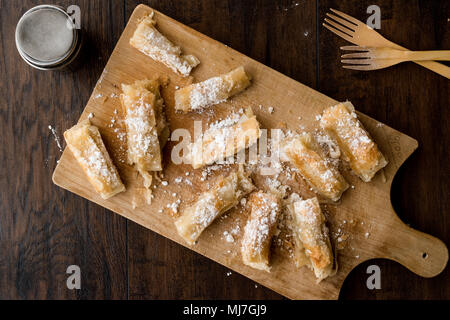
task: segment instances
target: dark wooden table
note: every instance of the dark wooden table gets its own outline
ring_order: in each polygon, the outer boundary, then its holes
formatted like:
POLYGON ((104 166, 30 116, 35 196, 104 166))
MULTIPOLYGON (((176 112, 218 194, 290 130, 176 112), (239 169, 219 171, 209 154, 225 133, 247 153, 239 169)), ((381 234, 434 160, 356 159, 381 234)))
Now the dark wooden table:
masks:
MULTIPOLYGON (((132 11, 141 0, 0 1, 0 299, 281 299, 279 295, 237 274, 227 275, 227 269, 94 204, 58 188, 52 184, 51 175, 61 153, 48 126, 54 127, 61 140, 63 132, 77 121, 132 11), (87 37, 80 68, 73 72, 42 72, 31 69, 20 58, 15 48, 14 37, 16 23, 24 12, 35 5, 54 2, 65 7, 75 3, 81 7, 82 27, 87 37), (66 270, 69 265, 79 265, 82 272, 82 290, 71 291, 66 288, 66 270)), ((393 205, 401 218, 413 227, 436 236, 450 246, 450 229, 449 204, 450 186, 449 81, 412 63, 370 73, 354 72, 341 69, 338 48, 346 43, 320 26, 328 8, 336 8, 363 20, 368 19, 367 7, 375 3, 381 7, 381 33, 391 40, 414 50, 450 49, 450 1, 376 0, 291 0, 279 1, 203 0, 155 0, 142 2, 325 94, 338 100, 350 99, 363 112, 417 139, 421 146, 396 177, 392 191, 393 205)), ((377 260, 362 264, 347 278, 341 293, 341 299, 450 299, 450 267, 433 280, 420 278, 398 264, 390 261, 377 260), (381 267, 382 289, 370 291, 366 287, 366 269, 372 263, 381 267)))

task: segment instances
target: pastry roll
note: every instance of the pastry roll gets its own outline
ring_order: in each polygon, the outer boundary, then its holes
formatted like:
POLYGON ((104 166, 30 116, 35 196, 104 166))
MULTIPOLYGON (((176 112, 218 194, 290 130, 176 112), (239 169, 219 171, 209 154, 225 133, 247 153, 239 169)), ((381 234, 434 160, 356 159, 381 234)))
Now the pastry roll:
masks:
POLYGON ((281 145, 281 152, 282 160, 292 163, 309 184, 316 192, 325 197, 334 201, 338 201, 343 193, 348 189, 349 185, 337 169, 333 167, 323 154, 320 147, 311 134, 306 133, 285 139, 281 145))
POLYGON ((324 111, 320 121, 321 126, 331 137, 335 139, 339 146, 344 160, 348 162, 353 172, 361 178, 365 182, 370 182, 374 176, 378 171, 386 166, 388 162, 380 151, 375 143, 370 137, 368 133, 358 119, 353 106, 350 102, 345 102, 329 108, 324 111))
POLYGON ((269 261, 270 252, 272 237, 276 230, 278 218, 281 208, 280 198, 273 194, 267 193, 259 192, 253 194, 250 198, 249 204, 251 207, 251 213, 248 221, 245 227, 244 232, 241 249, 243 263, 253 268, 270 272, 269 261))
POLYGON ((136 87, 141 87, 149 91, 155 95, 155 106, 154 108, 155 112, 156 126, 160 144, 161 149, 163 149, 167 143, 170 136, 170 131, 166 116, 164 100, 161 95, 160 90, 162 84, 161 83, 160 79, 154 79, 152 80, 146 80, 136 81, 134 85, 136 87))
POLYGON ((260 125, 250 107, 242 114, 234 114, 224 120, 212 125, 209 129, 205 131, 201 137, 193 143, 189 145, 186 160, 196 169, 212 164, 218 161, 226 159, 248 148, 257 142, 261 135, 260 125))
POLYGON ((297 267, 300 267, 306 264, 313 270, 319 282, 324 279, 334 274, 334 259, 330 241, 328 228, 326 226, 326 221, 320 207, 318 199, 314 198, 302 201, 298 195, 294 194, 289 198, 290 202, 287 206, 287 209, 291 215, 292 227, 295 244, 294 256, 297 267))
POLYGON ((121 99, 127 132, 128 150, 128 163, 135 166, 145 181, 145 187, 149 189, 152 182, 151 172, 162 170, 162 160, 160 144, 158 134, 158 128, 155 109, 157 104, 157 100, 155 94, 150 91, 148 86, 145 86, 146 82, 139 81, 132 85, 122 85, 123 94, 121 95, 121 99))
POLYGON ((101 136, 97 127, 91 125, 90 121, 86 120, 75 126, 63 134, 69 148, 78 162, 80 164, 96 192, 100 194, 102 198, 106 200, 126 190, 121 180, 117 170, 110 157, 106 149, 101 136))
POLYGON ((188 112, 201 109, 224 102, 231 97, 243 91, 250 86, 250 78, 247 74, 242 66, 227 74, 212 78, 203 82, 191 85, 187 87, 180 89, 175 92, 175 108, 177 111, 188 112))
POLYGON ((220 177, 213 187, 208 191, 200 196, 196 202, 185 210, 183 214, 175 223, 176 228, 179 234, 188 244, 193 245, 197 240, 205 229, 217 218, 238 204, 241 199, 254 190, 254 186, 252 182, 244 172, 241 167, 240 170, 232 173, 225 178, 220 177))
POLYGON ((130 41, 131 45, 154 60, 162 63, 175 72, 185 76, 189 76, 193 68, 195 68, 200 62, 194 55, 183 55, 180 47, 176 46, 156 29, 156 22, 154 19, 154 11, 149 16, 145 17, 139 24, 135 32, 130 41))

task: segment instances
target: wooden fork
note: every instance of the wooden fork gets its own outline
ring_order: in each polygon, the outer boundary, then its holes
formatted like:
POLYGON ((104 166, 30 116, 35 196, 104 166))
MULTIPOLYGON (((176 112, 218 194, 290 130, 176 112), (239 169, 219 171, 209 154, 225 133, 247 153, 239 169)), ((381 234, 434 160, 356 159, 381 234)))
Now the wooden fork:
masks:
POLYGON ((385 47, 381 48, 354 46, 341 47, 341 50, 348 51, 359 51, 356 53, 351 53, 342 55, 343 60, 340 62, 350 64, 348 65, 344 65, 343 68, 364 71, 376 70, 386 68, 407 61, 430 61, 434 60, 445 61, 450 61, 450 51, 412 51, 398 50, 385 47))
MULTIPOLYGON (((346 40, 356 45, 368 47, 386 47, 404 51, 409 49, 400 46, 388 40, 364 23, 346 14, 334 9, 330 9, 334 14, 329 13, 325 14, 331 19, 326 18, 323 26, 332 32, 346 40)), ((445 77, 450 79, 450 68, 440 63, 432 61, 416 61, 414 62, 445 77)))

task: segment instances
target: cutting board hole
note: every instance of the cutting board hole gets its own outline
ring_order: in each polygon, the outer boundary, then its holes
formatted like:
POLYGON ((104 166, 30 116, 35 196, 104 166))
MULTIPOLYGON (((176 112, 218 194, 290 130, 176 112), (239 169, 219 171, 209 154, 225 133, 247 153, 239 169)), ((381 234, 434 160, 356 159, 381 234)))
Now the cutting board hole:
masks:
POLYGON ((428 257, 428 255, 425 251, 423 254, 422 252, 422 257, 423 259, 427 259, 428 257))

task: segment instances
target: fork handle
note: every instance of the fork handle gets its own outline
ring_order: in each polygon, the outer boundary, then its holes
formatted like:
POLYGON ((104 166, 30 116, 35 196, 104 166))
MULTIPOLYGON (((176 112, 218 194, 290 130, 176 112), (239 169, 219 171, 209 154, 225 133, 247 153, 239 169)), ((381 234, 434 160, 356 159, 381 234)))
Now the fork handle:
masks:
POLYGON ((450 51, 440 50, 442 51, 403 51, 402 50, 400 59, 405 59, 405 61, 450 61, 450 51))
POLYGON ((448 79, 450 79, 450 68, 443 64, 433 61, 414 61, 415 63, 420 65, 438 74, 447 78, 448 79))
MULTIPOLYGON (((420 65, 438 74, 447 78, 448 79, 450 79, 450 67, 447 66, 438 62, 432 61, 414 61, 415 63, 420 65)), ((409 51, 408 49, 386 39, 387 43, 390 43, 390 47, 394 49, 409 51)))

